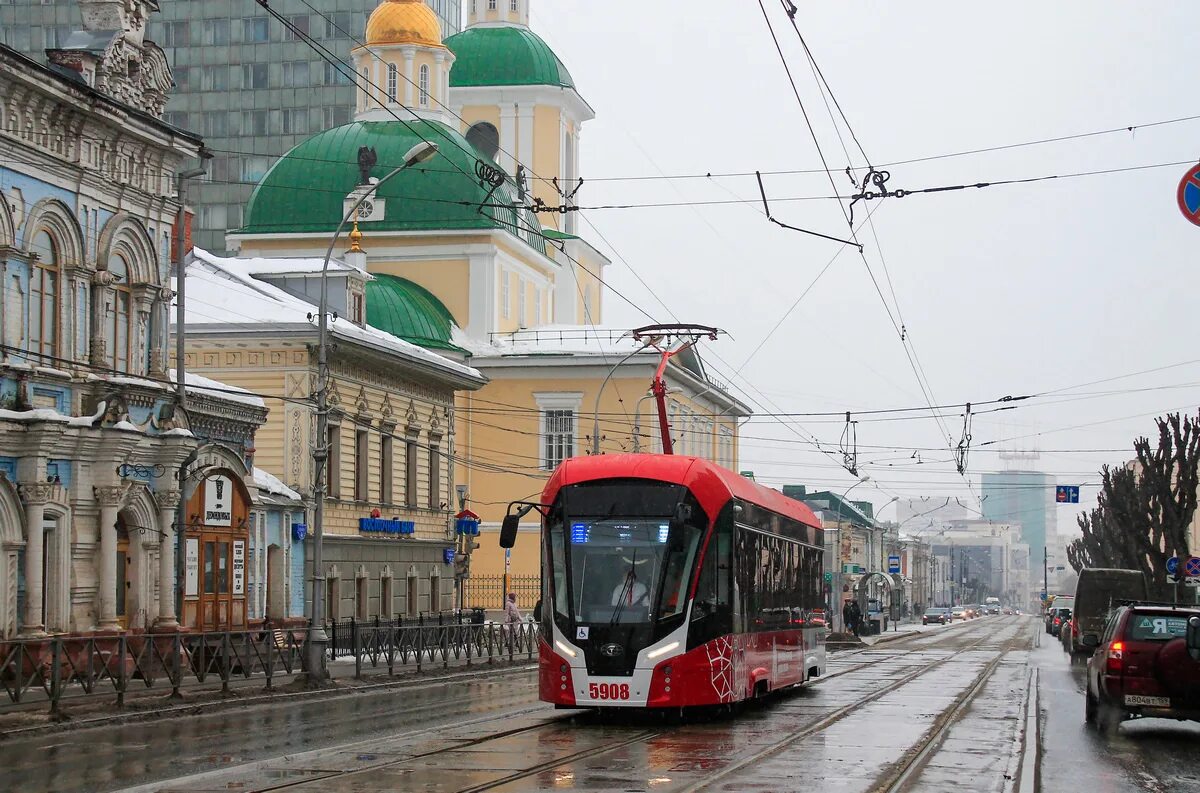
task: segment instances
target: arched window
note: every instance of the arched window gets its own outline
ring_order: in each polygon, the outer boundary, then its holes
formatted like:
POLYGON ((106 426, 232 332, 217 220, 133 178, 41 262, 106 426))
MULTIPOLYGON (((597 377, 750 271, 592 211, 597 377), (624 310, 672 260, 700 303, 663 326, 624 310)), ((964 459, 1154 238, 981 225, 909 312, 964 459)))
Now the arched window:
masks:
MULTIPOLYGON (((56 358, 59 353, 59 299, 61 276, 58 247, 48 233, 43 230, 35 234, 32 241, 32 251, 38 257, 31 274, 29 329, 29 353, 48 359, 56 358)), ((42 364, 53 365, 53 360, 43 360, 42 364)))
POLYGON ((430 71, 428 65, 421 65, 419 72, 419 104, 426 107, 429 103, 429 83, 430 71))
POLYGON ((390 102, 395 103, 397 100, 398 71, 396 64, 388 64, 387 71, 387 95, 390 102))
POLYGON ((133 358, 133 296, 130 282, 128 265, 120 254, 113 254, 109 259, 107 270, 115 279, 112 286, 113 294, 113 301, 109 314, 105 319, 104 333, 109 353, 109 364, 114 370, 127 373, 131 371, 130 364, 133 358))
POLYGON ((499 132, 495 126, 487 122, 480 122, 471 126, 468 130, 465 137, 477 150, 494 161, 499 150, 499 132))
POLYGON ((497 0, 488 0, 488 10, 495 10, 497 7, 497 0))
POLYGON ((519 11, 519 0, 511 0, 510 7, 511 11, 519 11))

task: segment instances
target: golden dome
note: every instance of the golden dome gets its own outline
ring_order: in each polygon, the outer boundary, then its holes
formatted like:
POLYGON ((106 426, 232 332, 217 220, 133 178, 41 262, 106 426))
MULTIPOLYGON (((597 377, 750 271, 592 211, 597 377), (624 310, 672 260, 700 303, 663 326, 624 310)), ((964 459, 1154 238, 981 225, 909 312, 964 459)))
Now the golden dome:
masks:
POLYGON ((442 47, 441 27, 438 18, 432 9, 421 0, 384 0, 370 15, 366 29, 366 46, 398 44, 412 44, 436 47, 442 47))

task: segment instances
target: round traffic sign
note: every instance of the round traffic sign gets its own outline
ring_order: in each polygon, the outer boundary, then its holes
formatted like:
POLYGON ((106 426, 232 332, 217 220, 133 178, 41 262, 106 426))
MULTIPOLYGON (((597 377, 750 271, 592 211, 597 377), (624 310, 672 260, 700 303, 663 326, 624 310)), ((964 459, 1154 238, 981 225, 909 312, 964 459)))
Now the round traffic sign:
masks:
POLYGON ((1186 561, 1184 568, 1186 576, 1193 578, 1200 577, 1200 557, 1191 556, 1186 561))
POLYGON ((1177 201, 1181 212, 1187 220, 1196 225, 1200 226, 1200 164, 1190 168, 1181 180, 1177 192, 1177 201))
POLYGON ((1170 575, 1175 575, 1178 571, 1180 561, 1178 557, 1173 556, 1167 560, 1165 566, 1166 572, 1170 575))

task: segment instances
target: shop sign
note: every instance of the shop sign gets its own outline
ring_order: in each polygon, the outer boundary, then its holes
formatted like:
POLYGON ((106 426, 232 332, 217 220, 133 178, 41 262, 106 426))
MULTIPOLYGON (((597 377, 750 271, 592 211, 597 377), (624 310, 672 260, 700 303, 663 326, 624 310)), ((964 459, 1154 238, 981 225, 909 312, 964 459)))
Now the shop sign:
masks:
POLYGON ((233 547, 232 567, 233 581, 233 595, 245 595, 245 541, 233 541, 233 547))
POLYGON ((370 518, 360 518, 359 523, 360 532, 376 534, 389 534, 410 535, 415 533, 415 521, 408 521, 374 517, 370 518))
POLYGON ((206 480, 204 488, 205 492, 203 522, 209 527, 232 527, 233 513, 233 498, 234 490, 232 481, 226 476, 215 476, 206 480))
POLYGON ((185 595, 191 597, 198 595, 199 557, 199 540, 195 538, 187 538, 185 546, 185 595))

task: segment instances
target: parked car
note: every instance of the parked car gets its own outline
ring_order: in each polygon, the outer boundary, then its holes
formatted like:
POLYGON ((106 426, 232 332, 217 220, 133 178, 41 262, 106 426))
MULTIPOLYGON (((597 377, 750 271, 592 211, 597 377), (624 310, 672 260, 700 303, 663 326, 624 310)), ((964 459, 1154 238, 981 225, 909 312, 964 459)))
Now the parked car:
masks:
POLYGON ((1068 652, 1073 655, 1091 654, 1092 650, 1081 642, 1083 636, 1094 635, 1098 641, 1105 628, 1109 616, 1115 607, 1128 602, 1140 602, 1148 600, 1148 584, 1143 574, 1136 570, 1085 568, 1079 574, 1069 626, 1061 631, 1068 638, 1064 645, 1068 652))
POLYGON ((922 625, 935 624, 947 624, 952 621, 951 608, 927 608, 922 616, 922 625))
POLYGON ((1057 607, 1051 610, 1053 611, 1049 633, 1057 638, 1061 631, 1063 623, 1071 619, 1071 609, 1064 607, 1057 607))
POLYGON ((1157 717, 1200 722, 1200 608, 1179 608, 1167 606, 1121 606, 1112 614, 1102 635, 1086 634, 1082 641, 1095 651, 1088 662, 1085 701, 1085 721, 1104 730, 1114 730, 1124 720, 1141 717, 1157 717))

